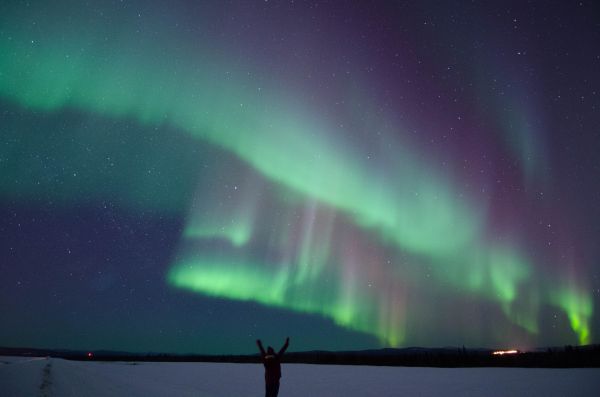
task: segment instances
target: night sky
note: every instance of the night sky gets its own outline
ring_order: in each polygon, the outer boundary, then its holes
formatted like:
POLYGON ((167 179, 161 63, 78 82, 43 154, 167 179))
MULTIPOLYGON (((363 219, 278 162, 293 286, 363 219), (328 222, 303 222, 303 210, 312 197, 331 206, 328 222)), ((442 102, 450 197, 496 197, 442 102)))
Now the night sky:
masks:
POLYGON ((1 1, 0 11, 0 346, 119 350, 139 352, 251 353, 258 337, 277 347, 290 335, 290 350, 349 349, 415 346, 527 347, 596 343, 600 340, 600 137, 600 6, 593 1, 422 1, 406 3, 399 1, 269 1, 1 1))

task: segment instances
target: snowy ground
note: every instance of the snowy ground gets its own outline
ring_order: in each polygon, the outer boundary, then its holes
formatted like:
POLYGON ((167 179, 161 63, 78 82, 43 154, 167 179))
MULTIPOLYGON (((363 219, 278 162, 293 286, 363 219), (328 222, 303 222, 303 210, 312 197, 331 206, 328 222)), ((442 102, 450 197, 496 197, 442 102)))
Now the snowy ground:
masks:
MULTIPOLYGON (((263 370, 261 365, 251 364, 86 362, 69 361, 60 359, 0 357, 0 396, 14 397, 105 396, 119 397, 186 396, 204 397, 263 396, 263 370)), ((469 368, 451 369, 428 368, 347 366, 327 366, 292 364, 284 364, 280 397, 333 396, 557 396, 597 396, 600 392, 600 369, 555 369, 469 368)))

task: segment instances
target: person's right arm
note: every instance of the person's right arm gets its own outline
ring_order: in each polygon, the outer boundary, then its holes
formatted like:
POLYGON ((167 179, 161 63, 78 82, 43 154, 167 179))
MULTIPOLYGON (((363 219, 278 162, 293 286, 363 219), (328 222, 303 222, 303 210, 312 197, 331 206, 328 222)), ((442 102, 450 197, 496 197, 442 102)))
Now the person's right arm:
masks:
POLYGON ((287 349, 289 345, 289 337, 287 337, 285 343, 280 350, 278 354, 280 356, 284 354, 287 349))

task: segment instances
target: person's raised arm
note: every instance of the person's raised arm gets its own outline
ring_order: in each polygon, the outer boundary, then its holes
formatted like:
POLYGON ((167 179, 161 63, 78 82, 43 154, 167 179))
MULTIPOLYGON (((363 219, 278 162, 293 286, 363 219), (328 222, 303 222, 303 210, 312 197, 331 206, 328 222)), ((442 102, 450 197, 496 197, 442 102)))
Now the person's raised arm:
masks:
POLYGON ((278 354, 280 356, 284 354, 287 349, 289 345, 289 337, 287 337, 285 343, 280 350, 278 354))
POLYGON ((264 348, 260 339, 257 339, 256 342, 261 354, 262 357, 266 356, 266 352, 265 352, 264 348))

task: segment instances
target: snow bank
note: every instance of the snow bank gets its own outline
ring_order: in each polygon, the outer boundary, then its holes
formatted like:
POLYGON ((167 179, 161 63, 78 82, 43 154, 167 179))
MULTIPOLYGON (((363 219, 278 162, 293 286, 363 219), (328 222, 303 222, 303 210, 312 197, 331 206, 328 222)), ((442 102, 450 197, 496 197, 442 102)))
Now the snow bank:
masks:
MULTIPOLYGON (((436 368, 382 367, 284 364, 280 397, 333 396, 496 396, 596 396, 600 390, 600 369, 529 369, 507 368, 460 368, 454 369, 436 368)), ((59 359, 17 359, 0 356, 0 396, 44 396, 51 397, 82 396, 97 397, 101 396, 126 397, 181 396, 208 397, 263 396, 263 366, 256 364, 183 363, 78 362, 59 359)))

